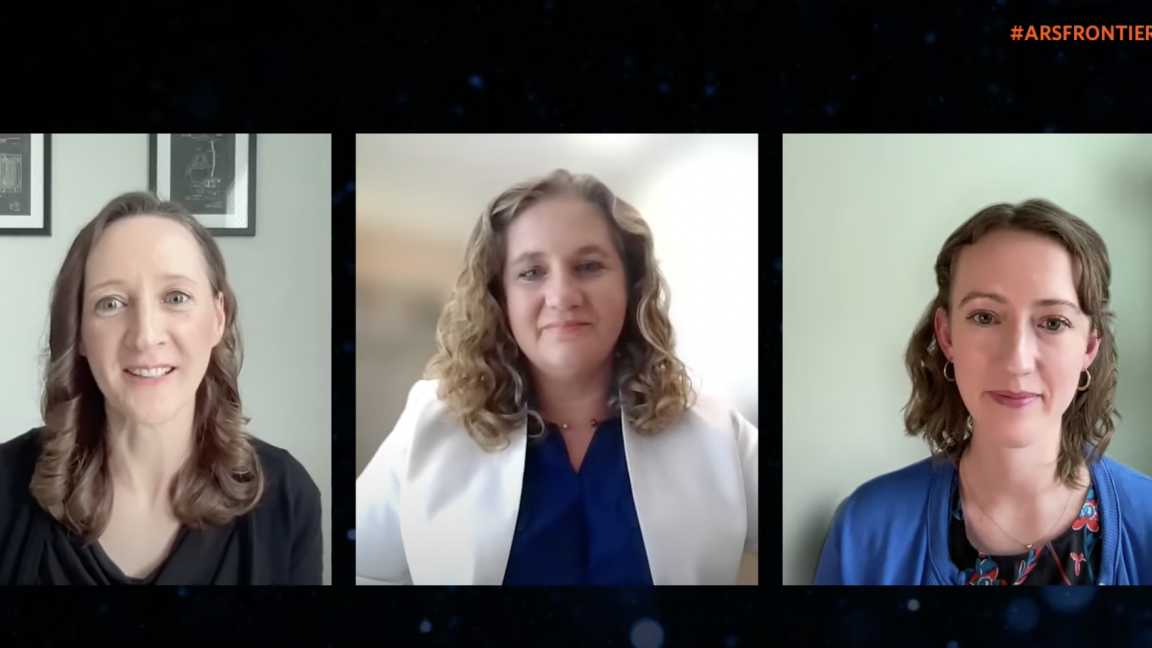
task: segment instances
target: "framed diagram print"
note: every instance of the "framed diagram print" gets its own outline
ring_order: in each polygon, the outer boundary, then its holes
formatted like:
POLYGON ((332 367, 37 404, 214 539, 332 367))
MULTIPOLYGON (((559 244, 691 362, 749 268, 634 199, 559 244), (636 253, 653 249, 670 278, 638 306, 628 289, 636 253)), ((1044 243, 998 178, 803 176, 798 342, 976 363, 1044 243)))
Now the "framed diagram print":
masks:
POLYGON ((0 235, 32 235, 51 236, 50 204, 51 134, 0 134, 0 235))
POLYGON ((190 212, 215 236, 255 236, 257 139, 256 134, 151 134, 150 139, 150 159, 149 188, 161 197, 181 204, 190 212))

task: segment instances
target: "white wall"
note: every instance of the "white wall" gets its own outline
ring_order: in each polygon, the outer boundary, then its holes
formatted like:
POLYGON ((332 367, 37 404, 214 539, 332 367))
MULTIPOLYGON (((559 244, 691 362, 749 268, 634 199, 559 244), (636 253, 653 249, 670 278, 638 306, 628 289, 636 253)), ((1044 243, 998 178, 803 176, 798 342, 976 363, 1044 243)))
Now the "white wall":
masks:
MULTIPOLYGON (((323 494, 325 545, 325 583, 330 583, 331 435, 331 228, 330 135, 259 135, 257 165, 257 236, 218 238, 238 300, 245 360, 240 379, 241 396, 255 435, 292 453, 305 466, 323 494)), ((49 291, 72 238, 111 199, 123 192, 148 189, 148 137, 141 135, 52 135, 51 203, 52 237, 0 236, 0 299, 5 306, 0 324, 0 442, 40 425, 41 348, 47 333, 49 291)))
POLYGON ((948 234, 986 205, 1046 197, 1090 223, 1103 236, 1112 257, 1116 340, 1120 353, 1118 407, 1123 416, 1109 455, 1145 473, 1152 473, 1152 399, 1148 399, 1152 337, 1145 323, 1152 320, 1152 217, 1152 138, 1145 136, 1048 135, 933 135, 859 136, 789 135, 784 137, 783 193, 783 337, 784 584, 810 584, 822 542, 836 506, 862 482, 928 456, 926 444, 903 435, 902 409, 911 391, 903 366, 903 352, 914 325, 935 294, 934 260, 948 234))

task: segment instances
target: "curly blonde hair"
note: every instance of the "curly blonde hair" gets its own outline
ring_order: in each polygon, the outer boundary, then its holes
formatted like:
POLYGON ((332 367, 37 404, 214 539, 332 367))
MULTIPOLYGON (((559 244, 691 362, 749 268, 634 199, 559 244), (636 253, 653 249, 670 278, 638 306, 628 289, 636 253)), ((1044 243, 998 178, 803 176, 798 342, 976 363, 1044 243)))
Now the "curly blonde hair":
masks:
POLYGON ((425 377, 438 380, 438 396, 478 444, 489 450, 506 446, 510 432, 531 419, 535 422, 529 433, 542 431, 544 421, 529 405, 531 383, 526 364, 507 323, 501 278, 505 265, 506 233, 511 222, 532 205, 554 197, 575 196, 597 206, 608 222, 617 250, 625 263, 628 286, 627 317, 616 348, 615 372, 616 384, 610 403, 639 434, 654 435, 680 418, 693 405, 695 394, 685 366, 674 354, 674 333, 668 314, 668 287, 655 262, 652 232, 637 210, 617 196, 598 178, 559 171, 515 185, 495 198, 478 220, 468 241, 464 268, 437 325, 438 351, 428 365, 425 377))
POLYGON ((111 516, 112 494, 107 460, 105 399, 79 349, 86 263, 105 229, 118 220, 141 215, 169 218, 187 227, 203 250, 212 292, 223 296, 226 319, 222 340, 212 351, 209 366, 196 394, 194 425, 196 451, 181 469, 170 488, 173 513, 184 524, 191 527, 222 525, 252 510, 264 491, 264 477, 256 451, 244 429, 248 420, 242 413, 237 380, 242 361, 236 298, 227 280, 223 257, 211 234, 179 204, 160 200, 154 194, 139 192, 116 197, 79 232, 68 251, 52 290, 47 361, 42 407, 45 426, 42 431, 42 448, 29 489, 43 509, 88 544, 100 538, 111 516))
POLYGON ((906 434, 926 439, 933 451, 954 461, 961 456, 971 440, 970 415, 955 384, 945 379, 944 370, 947 360, 937 342, 933 323, 936 310, 941 308, 950 315, 955 263, 961 251, 994 231, 1011 230, 1036 233, 1058 242, 1070 253, 1077 270, 1077 292, 1082 312, 1090 318, 1093 333, 1099 336, 1099 351, 1089 370, 1092 377, 1089 390, 1077 393, 1063 417, 1062 444, 1056 475, 1065 484, 1075 487, 1081 467, 1103 455, 1113 435, 1118 414, 1115 408, 1118 357, 1112 330, 1113 313, 1110 307, 1111 267, 1105 243, 1096 231, 1084 221, 1046 200, 1035 199, 1018 204, 996 204, 983 209, 958 228, 946 241, 936 260, 935 271, 938 291, 917 324, 906 351, 906 368, 912 382, 912 394, 904 410, 906 434))

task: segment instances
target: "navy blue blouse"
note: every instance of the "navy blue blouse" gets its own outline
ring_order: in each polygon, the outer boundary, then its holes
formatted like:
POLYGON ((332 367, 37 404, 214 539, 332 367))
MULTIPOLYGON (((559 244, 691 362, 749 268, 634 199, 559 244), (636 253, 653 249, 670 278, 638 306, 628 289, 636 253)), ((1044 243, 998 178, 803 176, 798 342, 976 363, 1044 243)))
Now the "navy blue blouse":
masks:
POLYGON ((633 498, 624 449, 621 419, 617 417, 601 423, 595 433, 578 472, 574 470, 559 430, 550 425, 542 438, 530 440, 527 448, 522 497, 504 583, 509 586, 563 586, 567 585, 652 586, 652 579, 633 498))

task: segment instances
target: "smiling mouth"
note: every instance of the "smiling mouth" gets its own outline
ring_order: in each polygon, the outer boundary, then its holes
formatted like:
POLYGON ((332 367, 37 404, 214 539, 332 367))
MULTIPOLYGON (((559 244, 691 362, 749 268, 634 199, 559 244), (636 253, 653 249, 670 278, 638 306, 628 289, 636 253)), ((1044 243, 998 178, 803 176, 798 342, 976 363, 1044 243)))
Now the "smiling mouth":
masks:
POLYGON ((167 375, 174 371, 175 367, 155 367, 151 368, 139 368, 125 369, 126 373, 138 378, 150 379, 159 378, 167 375))

